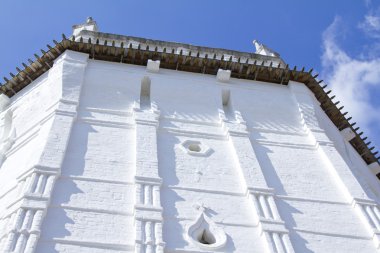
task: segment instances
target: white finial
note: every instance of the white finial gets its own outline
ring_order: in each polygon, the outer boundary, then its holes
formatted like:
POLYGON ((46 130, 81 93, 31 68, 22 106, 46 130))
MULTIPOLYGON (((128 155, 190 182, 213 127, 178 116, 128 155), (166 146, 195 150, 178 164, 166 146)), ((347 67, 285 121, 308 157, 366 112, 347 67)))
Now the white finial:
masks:
POLYGON ((86 22, 82 24, 76 25, 73 26, 73 35, 76 37, 78 37, 80 33, 80 32, 84 30, 97 32, 98 30, 97 24, 96 23, 92 17, 88 17, 86 20, 86 22))
POLYGON ((254 53, 262 55, 275 57, 279 57, 279 54, 273 50, 269 48, 263 44, 259 43, 257 40, 253 40, 253 43, 256 49, 256 52, 254 53))
POLYGON ((256 49, 256 52, 259 51, 260 47, 260 45, 257 40, 253 40, 253 43, 256 49))

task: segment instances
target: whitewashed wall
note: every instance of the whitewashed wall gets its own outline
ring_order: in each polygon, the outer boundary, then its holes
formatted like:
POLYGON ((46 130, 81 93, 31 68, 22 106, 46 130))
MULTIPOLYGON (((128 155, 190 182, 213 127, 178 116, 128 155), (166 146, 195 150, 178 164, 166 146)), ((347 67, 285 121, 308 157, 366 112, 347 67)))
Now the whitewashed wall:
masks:
POLYGON ((276 84, 234 79, 226 83, 218 82, 214 76, 161 69, 158 73, 147 72, 146 67, 91 60, 84 54, 67 51, 56 62, 53 68, 11 99, 11 104, 4 110, 12 110, 16 137, 0 169, 0 252, 147 252, 286 252, 377 252, 380 214, 377 208, 380 186, 366 165, 319 108, 315 99, 303 84, 292 82, 287 86, 276 84), (28 192, 28 180, 23 187, 24 179, 36 172, 54 176, 51 182, 52 193, 46 190, 39 194, 28 192), (210 230, 217 242, 213 245, 201 245, 192 239, 200 225, 210 230), (141 82, 145 76, 150 78, 150 97, 144 106, 140 105, 141 82), (229 105, 222 107, 222 91, 230 93, 229 105), (25 213, 41 210, 40 223, 25 213), (200 152, 188 151, 188 145, 200 144, 200 152))

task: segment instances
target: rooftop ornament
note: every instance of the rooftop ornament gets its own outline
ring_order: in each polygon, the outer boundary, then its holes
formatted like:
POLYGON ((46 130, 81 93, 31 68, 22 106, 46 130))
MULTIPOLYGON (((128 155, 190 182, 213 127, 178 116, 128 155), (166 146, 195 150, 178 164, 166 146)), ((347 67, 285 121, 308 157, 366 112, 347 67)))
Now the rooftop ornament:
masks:
MULTIPOLYGON (((295 65, 292 70, 279 56, 276 52, 255 40, 256 54, 229 50, 204 47, 178 43, 145 39, 136 37, 116 35, 98 32, 98 28, 95 21, 90 16, 84 24, 73 26, 73 35, 69 39, 63 34, 60 42, 53 40, 55 46, 47 45, 48 51, 41 50, 42 55, 35 55, 35 60, 28 60, 29 64, 22 63, 23 69, 17 68, 18 74, 10 73, 10 78, 4 77, 5 84, 0 84, 0 92, 10 98, 48 70, 54 64, 54 60, 66 50, 71 50, 89 54, 91 59, 147 66, 149 59, 160 62, 159 68, 216 75, 220 69, 229 70, 231 78, 236 78, 287 85, 289 81, 303 82, 314 94, 322 109, 334 124, 339 131, 348 128, 354 133, 349 136, 351 144, 368 165, 374 163, 380 164, 379 152, 364 141, 368 138, 362 136, 363 132, 358 133, 359 128, 355 128, 356 123, 349 122, 353 117, 346 117, 347 112, 341 112, 342 107, 337 108, 337 103, 332 100, 336 97, 329 95, 332 91, 325 91, 326 86, 322 80, 317 80, 317 74, 313 74, 313 68, 306 72, 303 66, 299 71, 295 65)), ((380 180, 380 172, 378 175, 380 180)))
POLYGON ((256 40, 253 40, 253 43, 256 49, 256 52, 254 53, 267 56, 278 57, 280 57, 280 55, 276 52, 273 50, 269 48, 265 45, 260 43, 256 40))
POLYGON ((88 17, 86 20, 86 22, 82 24, 75 25, 71 28, 73 28, 73 36, 77 36, 80 32, 80 31, 84 30, 98 32, 98 28, 97 24, 92 17, 88 17))

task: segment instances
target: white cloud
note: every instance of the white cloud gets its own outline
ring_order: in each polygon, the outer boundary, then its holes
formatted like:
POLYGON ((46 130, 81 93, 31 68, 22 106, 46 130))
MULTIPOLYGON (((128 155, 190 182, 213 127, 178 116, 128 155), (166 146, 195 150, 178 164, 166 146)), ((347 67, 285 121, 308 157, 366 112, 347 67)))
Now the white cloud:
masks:
POLYGON ((338 16, 334 21, 325 31, 323 35, 322 75, 333 91, 349 113, 362 129, 369 135, 380 139, 380 105, 375 105, 371 94, 375 91, 380 95, 380 57, 363 58, 358 56, 357 58, 349 56, 338 44, 336 35, 342 30, 343 22, 338 16))
POLYGON ((364 17, 364 20, 359 23, 358 26, 368 37, 373 38, 380 38, 380 8, 371 8, 371 3, 370 3, 366 6, 371 9, 369 11, 364 17))
POLYGON ((376 16, 371 14, 369 14, 364 17, 364 21, 360 22, 359 24, 359 28, 361 29, 370 37, 376 38, 380 38, 380 16, 376 16))

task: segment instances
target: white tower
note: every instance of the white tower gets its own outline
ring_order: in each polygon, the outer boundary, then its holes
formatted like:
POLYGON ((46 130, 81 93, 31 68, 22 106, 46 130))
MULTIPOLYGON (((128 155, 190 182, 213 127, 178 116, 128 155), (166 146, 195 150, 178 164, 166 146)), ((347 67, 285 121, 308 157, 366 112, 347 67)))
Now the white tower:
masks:
POLYGON ((115 252, 157 253, 236 252, 240 253, 377 252, 380 244, 380 213, 379 209, 380 185, 376 175, 380 170, 377 155, 337 105, 334 99, 312 72, 288 67, 276 52, 254 40, 257 53, 248 53, 139 38, 98 32, 97 24, 90 17, 85 24, 74 26, 73 36, 56 43, 15 73, 1 86, 0 105, 2 127, 0 155, 0 252, 34 253, 73 252, 94 253, 115 252))

